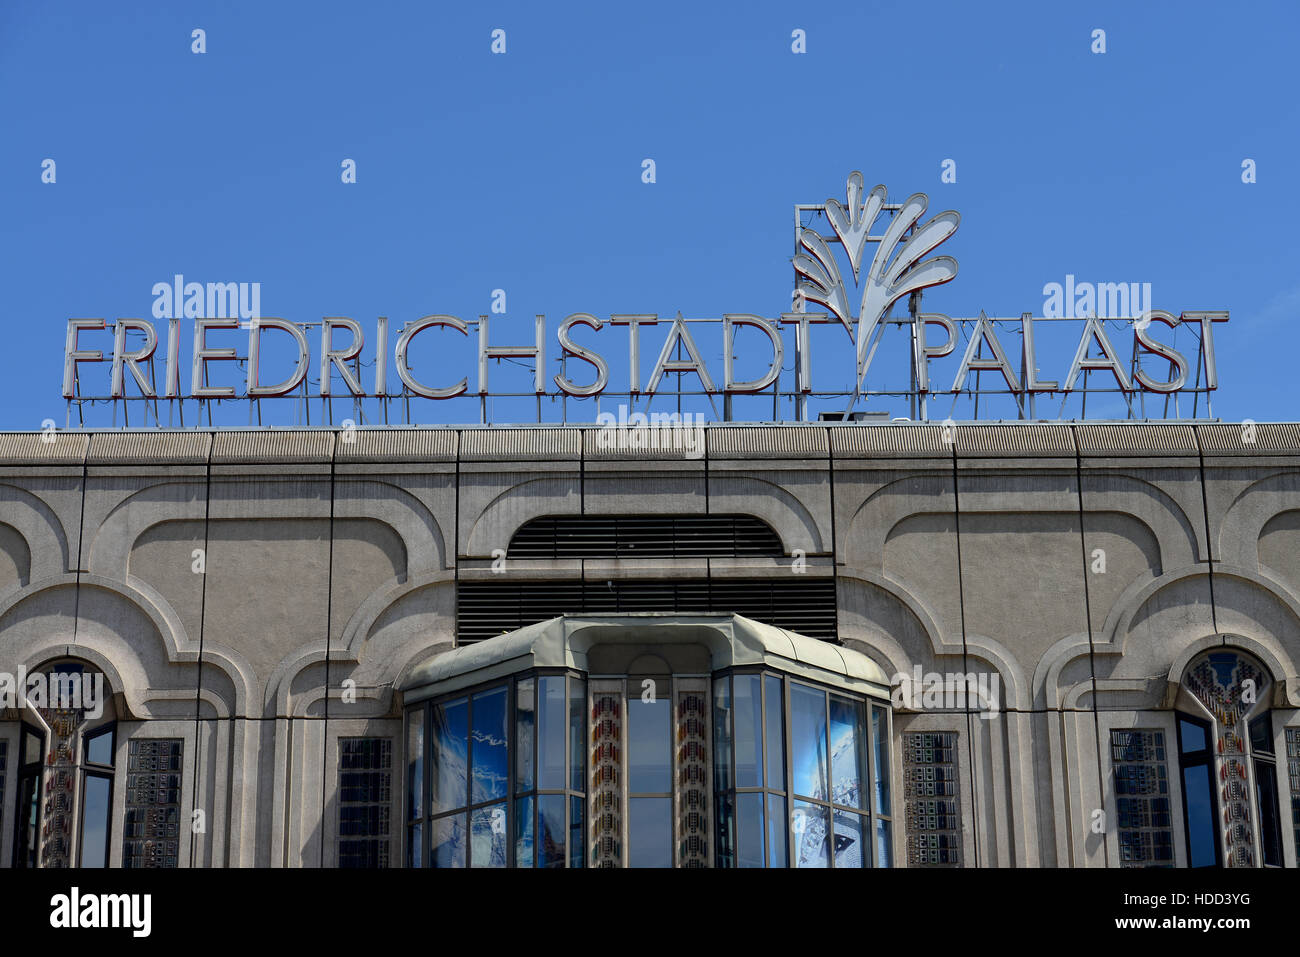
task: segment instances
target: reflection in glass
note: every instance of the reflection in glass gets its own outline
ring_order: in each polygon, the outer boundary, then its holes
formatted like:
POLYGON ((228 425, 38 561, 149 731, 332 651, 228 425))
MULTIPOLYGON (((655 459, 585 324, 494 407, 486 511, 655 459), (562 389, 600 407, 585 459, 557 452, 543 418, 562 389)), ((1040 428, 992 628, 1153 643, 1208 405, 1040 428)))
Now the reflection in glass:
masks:
POLYGON ((586 748, 585 742, 586 692, 585 681, 570 678, 568 683, 569 693, 569 720, 570 790, 584 791, 586 748))
POLYGON ((410 713, 408 727, 408 777, 407 784, 408 804, 408 819, 418 819, 424 816, 423 798, 424 788, 424 739, 425 711, 420 709, 410 713))
POLYGON ((545 676, 539 679, 538 741, 540 745, 539 764, 539 789, 564 789, 566 780, 565 765, 566 707, 565 676, 545 676))
POLYGON ((628 858, 630 867, 643 867, 666 868, 672 866, 671 798, 629 798, 629 827, 628 858))
POLYGON ((831 798, 834 803, 855 807, 864 807, 865 795, 863 786, 865 761, 865 724, 864 707, 862 703, 832 695, 830 699, 830 739, 832 779, 831 798))
POLYGON ((763 785, 760 778, 762 761, 761 742, 761 709, 760 688, 761 676, 752 674, 738 674, 734 676, 735 770, 737 787, 755 787, 763 785))
POLYGON ((1278 813, 1278 790, 1275 765, 1265 761, 1255 761, 1256 799, 1258 809, 1263 862, 1265 866, 1283 867, 1280 824, 1278 813))
POLYGON ((666 693, 649 702, 629 695, 628 705, 627 752, 629 794, 667 792, 671 790, 671 713, 670 700, 666 693))
POLYGON ((827 751, 826 696, 824 692, 791 681, 790 686, 792 748, 792 787, 796 793, 823 800, 827 797, 826 773, 827 751))
MULTIPOLYGON (((767 775, 766 786, 775 789, 784 789, 784 736, 782 682, 780 678, 769 675, 764 677, 765 697, 765 716, 767 759, 767 775)), ((784 820, 784 813, 780 819, 784 820)))
MULTIPOLYGON (((723 678, 714 682, 714 794, 720 794, 732 788, 731 763, 731 740, 732 736, 729 689, 729 679, 723 678)), ((718 838, 722 839, 721 829, 718 838)), ((721 821, 726 819, 719 815, 721 821)))
POLYGON ((111 779, 96 775, 85 775, 84 780, 85 790, 83 807, 80 867, 107 867, 108 836, 109 832, 108 822, 111 809, 111 779))
POLYGON ((1201 725, 1181 719, 1179 723, 1182 740, 1181 749, 1185 752, 1196 752, 1206 749, 1206 729, 1201 725))
POLYGON ((565 796, 560 794, 538 795, 538 867, 564 868, 566 859, 565 838, 566 829, 565 820, 565 796))
POLYGON ((794 861, 797 868, 830 868, 829 840, 827 812, 825 807, 802 802, 795 802, 792 814, 792 827, 795 850, 794 861))
POLYGON ((113 743, 114 735, 112 729, 97 734, 86 741, 86 757, 88 762, 103 765, 113 765, 113 743))
POLYGON ((1217 842, 1211 788, 1211 771, 1208 765, 1203 764, 1183 768, 1184 795, 1187 809, 1187 827, 1189 842, 1189 862, 1191 867, 1215 866, 1217 862, 1216 855, 1217 842))
POLYGON ((576 796, 570 796, 569 821, 569 867, 578 869, 584 865, 584 819, 584 799, 576 796))
POLYGON ((758 791, 736 794, 738 852, 736 866, 743 868, 760 868, 764 866, 763 840, 764 836, 763 811, 764 795, 758 791))
POLYGON ((891 804, 890 781, 888 716, 884 708, 872 708, 872 730, 874 746, 874 777, 875 781, 876 813, 889 815, 891 804))
POLYGON ((470 863, 472 867, 483 867, 500 868, 506 866, 506 811, 504 803, 492 806, 479 808, 471 812, 470 821, 471 846, 470 851, 470 863))
POLYGON ((418 868, 423 867, 423 861, 422 824, 417 824, 408 829, 408 838, 407 857, 411 867, 418 868))
POLYGON ((464 814, 456 814, 433 821, 431 825, 432 850, 431 855, 432 866, 436 868, 462 868, 466 866, 466 835, 464 814))
POLYGON ((786 800, 783 796, 768 794, 767 799, 767 866, 771 868, 787 868, 786 800))
POLYGON ((876 827, 877 857, 876 867, 887 868, 892 867, 892 829, 891 822, 883 820, 876 820, 876 827))
POLYGON ((434 813, 465 806, 467 781, 468 709, 467 699, 461 699, 433 706, 431 710, 432 723, 431 794, 434 813))
POLYGON ((534 798, 530 796, 515 800, 515 849, 516 867, 534 867, 534 798))
POLYGON ((507 698, 507 689, 502 687, 474 695, 472 712, 473 730, 471 750, 472 783, 470 803, 476 804, 506 797, 508 783, 507 698))
POLYGON ((833 815, 833 843, 834 863, 836 868, 860 868, 864 866, 864 858, 869 852, 869 848, 864 850, 863 815, 836 810, 833 815))
POLYGON ((736 867, 735 818, 735 811, 733 801, 733 795, 727 792, 718 792, 715 799, 716 819, 714 824, 717 837, 715 849, 717 866, 727 868, 736 867))
POLYGON ((521 793, 531 790, 533 786, 533 772, 535 717, 534 679, 528 678, 517 683, 516 704, 516 791, 521 793))

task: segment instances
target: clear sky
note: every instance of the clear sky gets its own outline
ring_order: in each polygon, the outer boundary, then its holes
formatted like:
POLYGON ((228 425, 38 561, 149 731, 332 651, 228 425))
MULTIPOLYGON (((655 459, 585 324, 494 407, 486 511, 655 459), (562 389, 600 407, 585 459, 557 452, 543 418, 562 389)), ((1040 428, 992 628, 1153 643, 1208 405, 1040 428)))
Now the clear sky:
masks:
MULTIPOLYGON (((397 327, 430 312, 473 318, 491 309, 493 289, 506 290, 507 314, 492 319, 493 342, 528 343, 535 313, 547 315, 548 377, 558 371, 555 326, 570 312, 776 316, 790 307, 793 204, 842 198, 849 170, 888 187, 891 200, 929 193, 929 214, 955 208, 962 226, 940 250, 961 263, 956 280, 926 293, 925 307, 955 316, 1041 314, 1048 282, 1151 282, 1154 305, 1168 310, 1229 309, 1232 321, 1215 329, 1220 383, 1213 412, 1224 419, 1296 420, 1300 323, 1300 178, 1296 3, 961 3, 957 2, 747 3, 124 3, 3 0, 0 4, 0 372, 0 429, 26 429, 66 418, 60 383, 68 317, 151 317, 157 281, 260 282, 261 314, 301 321, 351 315, 371 337, 380 314, 397 327), (356 183, 341 182, 343 160, 356 161, 356 183), (192 52, 192 30, 205 30, 206 53, 192 52), (505 30, 505 54, 491 52, 493 30, 505 30), (807 53, 792 52, 792 31, 804 30, 807 53), (655 160, 655 183, 643 183, 643 159, 655 160), (1242 182, 1243 160, 1254 160, 1256 183, 1242 182), (956 183, 940 181, 946 159, 955 161, 956 183), (44 160, 55 160, 55 183, 42 182, 44 160), (1105 30, 1105 53, 1093 52, 1096 29, 1105 30)), ((451 332, 430 332, 413 353, 420 376, 438 385, 477 375, 472 345, 451 332)), ((814 343, 813 373, 826 388, 852 382, 852 347, 843 330, 825 329, 814 343)), ((607 328, 578 337, 610 358, 614 382, 626 382, 627 330, 607 328)), ((420 410, 423 422, 478 421, 475 399, 420 410)), ((1063 379, 1074 348, 1068 343, 1039 356, 1045 378, 1063 379)), ((529 390, 530 374, 503 366, 492 371, 494 387, 529 390)), ((743 340, 738 373, 762 371, 757 339, 743 340)), ((721 334, 705 330, 699 344, 720 378, 721 334)), ((659 326, 642 352, 643 382, 667 328, 659 326)), ((249 406, 225 407, 215 421, 247 425, 249 406)), ((263 420, 288 425, 302 414, 285 402, 263 420)), ((517 422, 535 411, 502 403, 492 417, 517 422)), ((1112 398, 1088 409, 1123 414, 1112 398)), ((83 368, 106 387, 107 366, 83 368)), ((110 333, 82 343, 111 350, 110 333)), ((906 416, 899 402, 869 405, 906 416)))

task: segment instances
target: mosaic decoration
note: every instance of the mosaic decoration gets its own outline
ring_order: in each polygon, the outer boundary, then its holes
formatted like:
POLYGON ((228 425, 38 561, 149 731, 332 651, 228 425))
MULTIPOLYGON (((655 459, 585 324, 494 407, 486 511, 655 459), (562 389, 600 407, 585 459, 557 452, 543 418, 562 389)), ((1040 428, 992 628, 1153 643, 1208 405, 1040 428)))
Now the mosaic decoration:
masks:
POLYGON ((125 819, 123 834, 122 868, 176 868, 179 863, 179 849, 182 753, 183 743, 181 739, 134 739, 129 742, 125 819))
POLYGON ((591 761, 591 866, 596 867, 619 867, 622 863, 622 819, 620 770, 621 766, 622 694, 594 692, 592 696, 591 733, 592 748, 591 761))
POLYGON ((1226 650, 1206 653, 1189 667, 1183 684, 1215 720, 1216 778, 1220 793, 1221 831, 1223 837, 1224 863, 1227 867, 1256 867, 1252 829, 1247 767, 1247 741, 1246 716, 1257 701, 1263 701, 1270 681, 1268 674, 1256 661, 1238 652, 1226 650))
POLYGON ((708 867, 708 845, 707 820, 709 759, 707 746, 706 695, 703 691, 684 691, 678 694, 676 731, 678 782, 678 829, 677 866, 687 868, 708 867))
POLYGON ((1118 837, 1121 867, 1171 867, 1173 863, 1173 836, 1164 732, 1159 730, 1112 730, 1111 735, 1111 756, 1114 772, 1118 811, 1118 837))
POLYGON ((903 770, 907 863, 912 867, 960 866, 962 844, 956 747, 958 737, 955 732, 925 732, 903 734, 903 770))
POLYGON ((44 783, 44 800, 40 838, 40 859, 42 868, 63 868, 72 866, 71 832, 76 801, 76 734, 85 718, 85 710, 80 708, 53 708, 41 707, 36 709, 50 729, 50 744, 46 754, 46 765, 44 783))
POLYGON ((392 741, 386 738, 349 738, 340 740, 339 779, 338 863, 340 868, 385 868, 390 864, 392 796, 392 741))

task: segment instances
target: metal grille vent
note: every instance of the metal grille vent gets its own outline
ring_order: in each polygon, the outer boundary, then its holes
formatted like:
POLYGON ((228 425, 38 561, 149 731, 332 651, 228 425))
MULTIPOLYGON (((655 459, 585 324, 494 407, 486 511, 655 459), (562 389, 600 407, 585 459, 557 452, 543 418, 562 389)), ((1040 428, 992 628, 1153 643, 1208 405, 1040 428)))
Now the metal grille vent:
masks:
POLYGON ((609 516, 599 515, 567 515, 537 518, 526 523, 513 536, 507 553, 510 558, 531 559, 598 558, 779 557, 784 554, 780 540, 775 531, 760 519, 745 515, 609 516))
POLYGON ((464 644, 493 637, 564 614, 613 614, 629 612, 734 613, 812 637, 827 639, 835 638, 835 584, 832 578, 793 578, 727 579, 465 582, 458 585, 458 642, 464 644))

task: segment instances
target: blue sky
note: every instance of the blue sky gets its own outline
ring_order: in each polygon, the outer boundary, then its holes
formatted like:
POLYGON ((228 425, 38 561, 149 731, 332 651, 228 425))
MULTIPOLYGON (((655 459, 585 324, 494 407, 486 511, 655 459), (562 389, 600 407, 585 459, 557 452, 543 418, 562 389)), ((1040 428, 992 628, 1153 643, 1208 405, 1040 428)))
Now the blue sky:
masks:
MULTIPOLYGON (((7 1, 0 5, 0 320, 5 331, 0 428, 27 429, 66 416, 60 390, 67 318, 151 316, 153 284, 173 279, 260 282, 262 315, 316 321, 329 314, 355 317, 370 337, 378 314, 399 325, 432 312, 471 318, 490 310, 492 289, 507 290, 507 315, 493 318, 493 342, 527 343, 535 313, 547 316, 548 377, 558 371, 555 326, 570 312, 778 316, 791 303, 792 205, 842 197, 849 170, 888 186, 891 200, 928 192, 931 213, 957 209, 962 227, 940 250, 961 263, 956 280, 926 293, 925 307, 955 316, 1041 314, 1045 282, 1150 281, 1156 306, 1170 310, 1229 309, 1232 321, 1215 329, 1220 383, 1213 412, 1224 419, 1298 419, 1294 370, 1300 339, 1300 238, 1288 224, 1300 209, 1298 72, 1292 47, 1300 19, 1295 3, 1035 3, 655 4, 203 3, 138 5, 7 1), (357 183, 340 182, 342 160, 356 160, 357 183), (506 54, 491 53, 491 31, 506 30, 506 54), (806 31, 807 54, 791 53, 792 30, 806 31), (194 28, 206 30, 206 54, 190 52, 194 28), (957 183, 940 182, 943 160, 956 160, 957 183), (1241 182, 1244 158, 1256 161, 1257 183, 1241 182), (1092 30, 1106 30, 1106 53, 1092 53, 1092 30), (642 159, 656 161, 656 183, 642 183, 642 159), (56 160, 56 183, 41 182, 44 159, 56 160)), ((441 384, 476 375, 472 343, 436 332, 414 352, 421 377, 441 384)), ((814 339, 813 373, 826 388, 852 383, 851 343, 841 329, 814 339)), ((626 329, 585 335, 626 381, 626 329)), ((420 410, 423 422, 478 421, 476 399, 420 410)), ((1067 344, 1040 356, 1046 378, 1063 379, 1074 349, 1067 344)), ((710 329, 699 336, 709 366, 721 375, 721 335, 710 329)), ((494 386, 529 388, 526 371, 493 368, 494 386)), ((762 352, 746 339, 737 369, 761 372, 762 352)), ((501 401, 493 419, 519 421, 535 408, 501 401)), ((248 424, 247 404, 219 409, 217 423, 248 424)), ((660 327, 641 357, 644 380, 667 327, 660 327)), ((284 402, 263 420, 288 425, 300 414, 284 402)), ((87 413, 94 425, 113 421, 103 407, 87 413)), ((106 388, 108 367, 83 367, 106 388)), ((1121 412, 1103 397, 1089 413, 1121 412)), ((957 363, 950 357, 935 377, 951 378, 957 363)), ((82 344, 111 349, 107 332, 82 344)), ((907 415, 896 401, 868 406, 907 415)))

